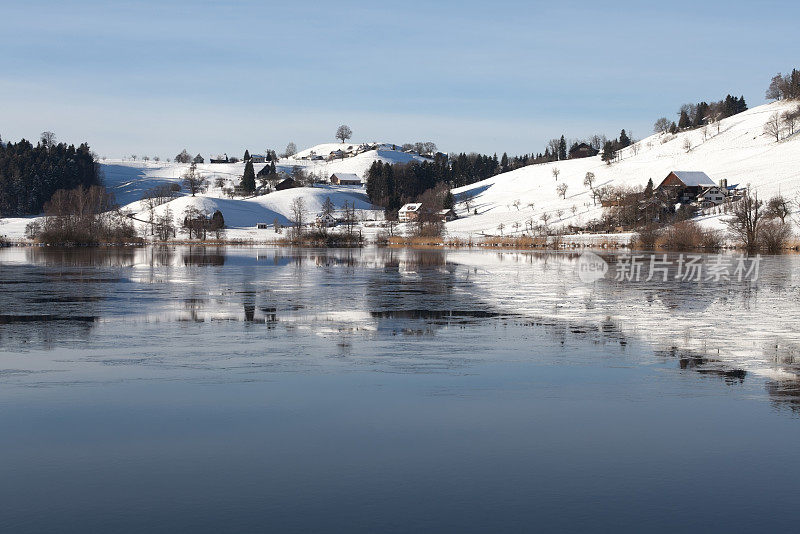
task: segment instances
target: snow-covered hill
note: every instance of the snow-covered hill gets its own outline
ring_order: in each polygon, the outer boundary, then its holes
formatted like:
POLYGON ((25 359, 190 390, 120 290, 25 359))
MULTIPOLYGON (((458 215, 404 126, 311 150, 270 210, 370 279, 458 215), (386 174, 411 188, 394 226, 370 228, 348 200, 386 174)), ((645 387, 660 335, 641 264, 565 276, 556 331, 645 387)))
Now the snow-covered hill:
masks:
MULTIPOLYGON (((503 224, 505 235, 524 232, 527 221, 531 219, 538 225, 543 212, 550 214, 550 226, 582 225, 602 215, 602 207, 594 205, 590 192, 582 183, 587 172, 593 172, 596 177, 595 188, 607 185, 644 187, 650 178, 657 185, 671 170, 704 171, 715 181, 727 179, 729 185, 749 183, 763 200, 779 192, 793 199, 800 195, 800 133, 778 142, 763 133, 764 125, 773 113, 783 111, 798 104, 779 102, 757 107, 719 122, 719 133, 716 126, 709 127, 705 137, 702 129, 679 133, 651 136, 621 151, 620 160, 609 166, 596 157, 529 166, 453 190, 457 200, 472 198, 469 214, 463 203, 458 205, 459 219, 446 224, 450 235, 489 234, 499 235, 498 225, 503 224), (566 197, 562 199, 555 187, 562 183, 567 185, 566 197), (553 176, 553 169, 559 169, 558 179, 553 176), (692 148, 687 151, 687 140, 692 148)), ((707 217, 707 224, 719 224, 719 216, 707 217)))

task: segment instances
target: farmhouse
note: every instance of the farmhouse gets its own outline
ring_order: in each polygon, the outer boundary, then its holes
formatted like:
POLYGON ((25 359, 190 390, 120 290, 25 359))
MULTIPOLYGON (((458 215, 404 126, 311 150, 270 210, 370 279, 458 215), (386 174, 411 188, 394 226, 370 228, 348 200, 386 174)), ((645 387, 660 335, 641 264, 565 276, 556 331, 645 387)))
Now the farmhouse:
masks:
POLYGON ((337 223, 336 219, 330 214, 321 214, 316 216, 315 225, 320 228, 329 227, 335 227, 337 223))
POLYGON ((215 158, 211 158, 210 161, 211 164, 229 163, 229 159, 226 153, 223 157, 219 155, 215 158))
POLYGON ((682 203, 686 203, 694 201, 705 189, 717 186, 706 173, 699 171, 672 171, 667 176, 658 186, 656 190, 661 192, 668 193, 670 197, 675 198, 682 203))
POLYGON ((333 173, 330 178, 330 183, 336 185, 348 185, 361 186, 362 182, 361 178, 357 174, 347 173, 333 173))
POLYGON ((699 205, 704 208, 711 207, 724 203, 727 191, 723 191, 719 186, 712 186, 705 189, 697 196, 696 200, 699 205))
POLYGON ((266 163, 267 161, 267 156, 259 154, 252 154, 250 158, 253 164, 254 163, 266 163))
POLYGON ((422 203, 409 203, 402 206, 398 211, 398 218, 399 222, 409 222, 417 219, 422 207, 422 203))

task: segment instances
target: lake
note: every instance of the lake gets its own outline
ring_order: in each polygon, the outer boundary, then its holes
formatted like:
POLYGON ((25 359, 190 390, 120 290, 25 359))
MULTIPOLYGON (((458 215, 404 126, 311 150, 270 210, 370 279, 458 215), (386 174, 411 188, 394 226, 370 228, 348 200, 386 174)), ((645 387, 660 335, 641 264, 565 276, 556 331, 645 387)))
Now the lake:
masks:
MULTIPOLYGON (((762 257, 757 279, 675 280, 679 259, 670 257, 669 279, 625 280, 624 255, 601 255, 609 270, 604 279, 582 281, 579 254, 473 250, 327 250, 272 248, 151 247, 122 249, 6 248, 0 257, 0 532, 368 532, 603 531, 626 532, 746 532, 796 528, 800 430, 800 256, 762 257)), ((709 269, 716 259, 701 258, 709 269)))

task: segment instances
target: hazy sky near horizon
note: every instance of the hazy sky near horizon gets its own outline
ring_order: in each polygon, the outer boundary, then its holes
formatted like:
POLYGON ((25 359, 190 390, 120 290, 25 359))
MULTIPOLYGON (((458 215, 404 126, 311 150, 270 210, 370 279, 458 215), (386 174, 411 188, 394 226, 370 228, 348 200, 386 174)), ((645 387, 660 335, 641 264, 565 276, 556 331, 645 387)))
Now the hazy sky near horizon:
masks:
POLYGON ((800 43, 797 39, 800 1, 750 1, 484 2, 286 2, 88 1, 34 1, 2 4, 0 24, 0 134, 5 140, 36 139, 40 131, 53 130, 61 141, 87 141, 98 154, 113 157, 132 154, 172 157, 184 147, 204 155, 283 148, 292 140, 300 147, 332 141, 336 126, 346 122, 354 131, 353 141, 435 141, 441 150, 522 153, 543 151, 547 140, 562 134, 571 139, 601 132, 613 137, 624 127, 639 138, 649 135, 658 116, 674 117, 679 104, 743 94, 751 107, 762 103, 770 76, 800 66, 800 43))

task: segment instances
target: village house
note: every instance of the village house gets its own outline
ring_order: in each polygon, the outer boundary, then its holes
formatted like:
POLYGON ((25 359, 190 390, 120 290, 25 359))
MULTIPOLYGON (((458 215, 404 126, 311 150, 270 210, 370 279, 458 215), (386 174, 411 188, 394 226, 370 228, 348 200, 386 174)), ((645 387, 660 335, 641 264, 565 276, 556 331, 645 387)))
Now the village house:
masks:
POLYGON ((330 183, 336 185, 346 185, 361 186, 362 182, 361 178, 357 174, 347 173, 335 173, 330 176, 330 183))
POLYGON ((266 163, 267 161, 267 156, 259 154, 252 154, 250 158, 252 163, 266 163))
POLYGON ((398 211, 398 222, 410 222, 416 220, 419 216, 422 207, 422 203, 409 203, 402 206, 398 211))
POLYGON ((717 185, 706 173, 699 171, 672 171, 667 176, 658 186, 656 190, 663 193, 683 204, 689 203, 695 201, 700 194, 706 189, 717 185))
POLYGON ((217 157, 216 158, 212 158, 209 160, 211 164, 214 164, 229 163, 229 159, 226 153, 224 156, 217 155, 217 157))

